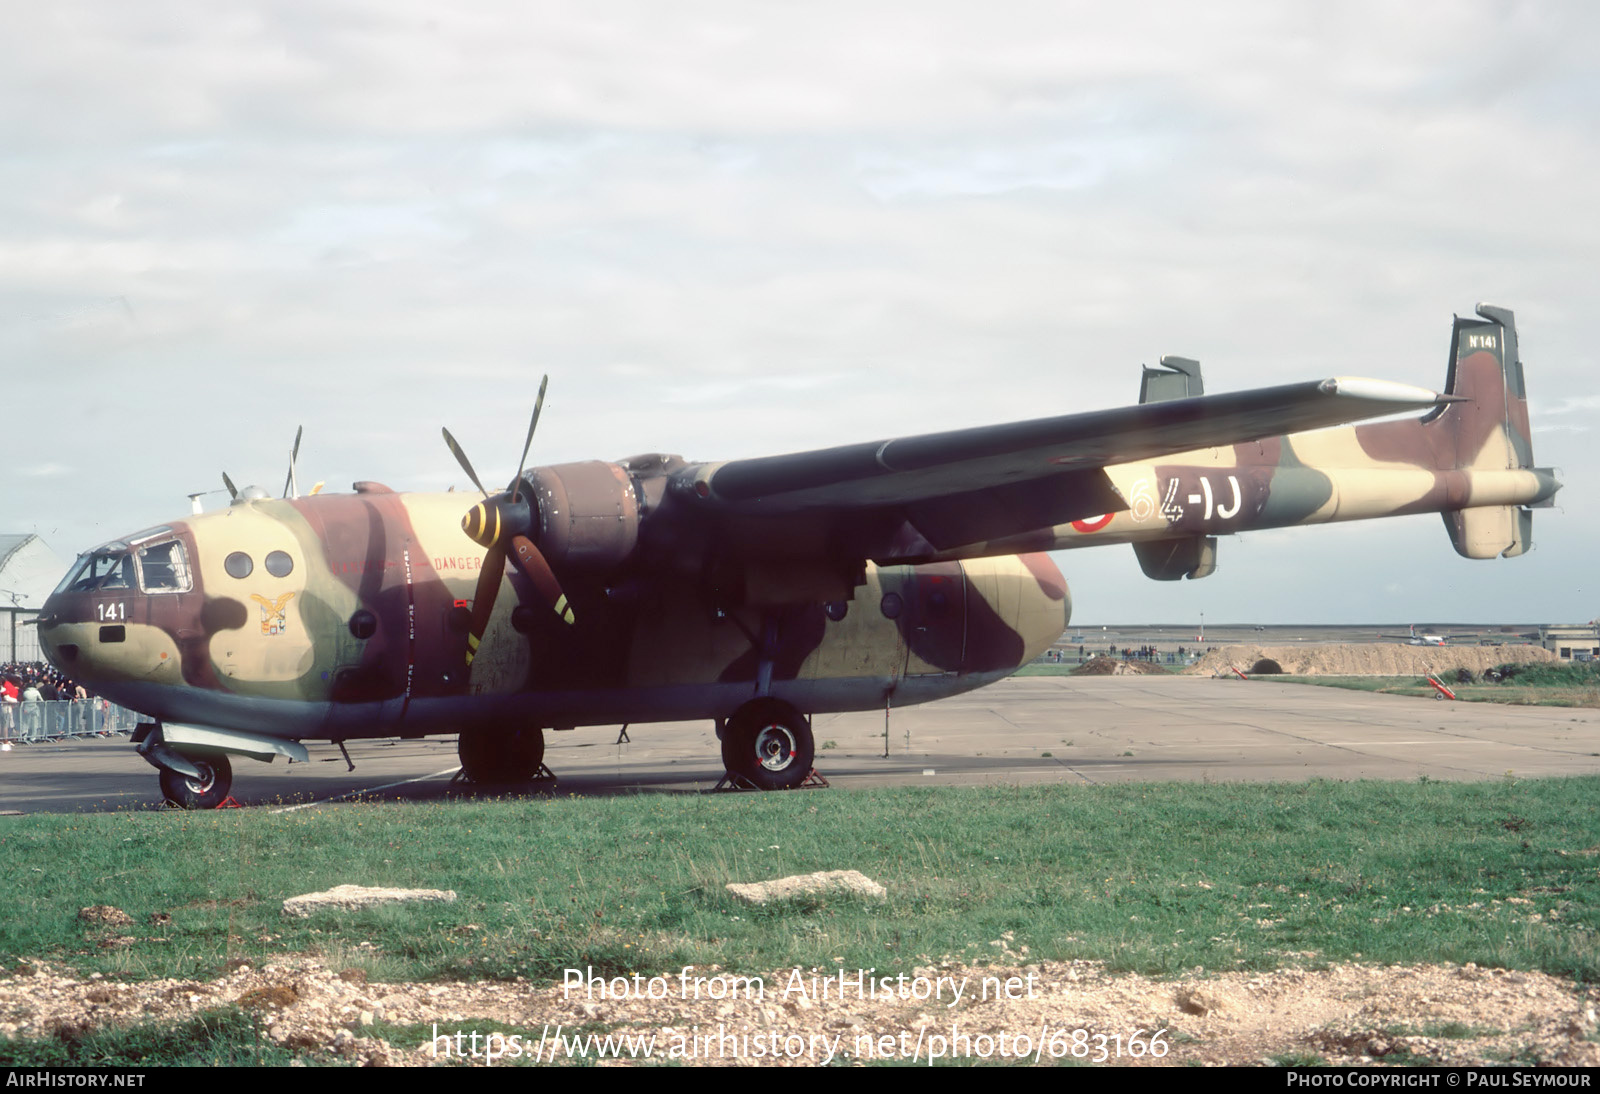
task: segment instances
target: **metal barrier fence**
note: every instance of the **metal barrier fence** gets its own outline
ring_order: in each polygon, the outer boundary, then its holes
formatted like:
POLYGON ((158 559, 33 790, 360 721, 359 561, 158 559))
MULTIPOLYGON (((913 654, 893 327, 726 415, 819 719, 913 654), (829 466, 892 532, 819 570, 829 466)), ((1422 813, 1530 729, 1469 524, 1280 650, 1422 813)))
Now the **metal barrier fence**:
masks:
POLYGON ((136 712, 100 699, 66 701, 0 703, 0 743, 15 744, 127 734, 132 732, 140 717, 136 712))

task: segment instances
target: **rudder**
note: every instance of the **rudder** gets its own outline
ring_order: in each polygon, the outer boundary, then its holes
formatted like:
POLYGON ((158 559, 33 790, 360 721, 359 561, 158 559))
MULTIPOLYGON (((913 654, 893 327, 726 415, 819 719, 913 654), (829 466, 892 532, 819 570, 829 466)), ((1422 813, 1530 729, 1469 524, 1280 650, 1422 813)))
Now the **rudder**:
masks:
POLYGON ((1481 320, 1455 317, 1446 387, 1447 393, 1462 398, 1432 413, 1425 421, 1450 432, 1456 469, 1488 469, 1533 468, 1533 461, 1524 374, 1520 359, 1514 316, 1511 310, 1481 303, 1475 309, 1481 320))

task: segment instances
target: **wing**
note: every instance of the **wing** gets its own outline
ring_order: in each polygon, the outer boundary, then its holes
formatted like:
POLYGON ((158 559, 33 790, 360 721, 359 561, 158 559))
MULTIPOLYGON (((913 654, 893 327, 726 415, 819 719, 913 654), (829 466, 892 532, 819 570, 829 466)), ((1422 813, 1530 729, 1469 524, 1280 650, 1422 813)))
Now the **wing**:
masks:
POLYGON ((1455 398, 1409 385, 1367 379, 1331 379, 945 432, 688 468, 679 484, 685 502, 713 524, 729 552, 746 556, 868 558, 881 562, 914 560, 967 544, 1011 536, 1129 507, 1102 469, 1113 465, 1309 430, 1438 405, 1455 398))

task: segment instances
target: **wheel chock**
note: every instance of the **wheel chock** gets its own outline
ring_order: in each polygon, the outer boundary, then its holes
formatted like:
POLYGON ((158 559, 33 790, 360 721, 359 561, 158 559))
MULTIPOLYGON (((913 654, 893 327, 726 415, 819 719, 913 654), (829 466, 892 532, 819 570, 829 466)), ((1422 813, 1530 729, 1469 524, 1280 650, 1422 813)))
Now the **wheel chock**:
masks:
MULTIPOLYGON (((709 793, 728 792, 761 791, 761 789, 739 774, 727 770, 709 793)), ((801 783, 793 787, 782 788, 788 790, 830 788, 829 782, 813 767, 801 783)))

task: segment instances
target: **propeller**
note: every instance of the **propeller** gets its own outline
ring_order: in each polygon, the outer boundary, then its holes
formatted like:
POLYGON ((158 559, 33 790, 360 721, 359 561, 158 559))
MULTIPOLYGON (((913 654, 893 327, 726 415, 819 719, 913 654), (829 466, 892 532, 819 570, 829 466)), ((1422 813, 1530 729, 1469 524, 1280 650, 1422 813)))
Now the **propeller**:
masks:
POLYGON ((463 517, 462 526, 468 537, 486 549, 473 602, 466 657, 468 667, 474 658, 492 612, 508 556, 560 619, 569 625, 575 623, 575 615, 556 575, 530 535, 534 528, 533 500, 521 497, 522 474, 540 415, 548 381, 547 375, 541 382, 517 472, 504 492, 490 496, 463 450, 447 428, 442 430, 444 441, 470 480, 485 497, 463 517))
MULTIPOLYGON (((303 425, 297 428, 290 456, 289 466, 282 497, 286 498, 300 498, 296 474, 297 459, 303 436, 303 425)), ((242 492, 235 485, 227 473, 223 471, 222 479, 232 502, 249 501, 271 497, 263 488, 256 486, 247 486, 242 492)), ((325 482, 319 481, 312 488, 309 495, 316 495, 323 487, 325 482)), ((202 495, 190 495, 192 506, 198 505, 197 497, 202 495)))
POLYGON ((295 469, 297 457, 303 433, 303 425, 298 426, 291 454, 288 472, 283 493, 284 498, 291 498, 291 488, 293 488, 293 497, 298 497, 298 490, 295 478, 295 469))

